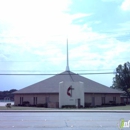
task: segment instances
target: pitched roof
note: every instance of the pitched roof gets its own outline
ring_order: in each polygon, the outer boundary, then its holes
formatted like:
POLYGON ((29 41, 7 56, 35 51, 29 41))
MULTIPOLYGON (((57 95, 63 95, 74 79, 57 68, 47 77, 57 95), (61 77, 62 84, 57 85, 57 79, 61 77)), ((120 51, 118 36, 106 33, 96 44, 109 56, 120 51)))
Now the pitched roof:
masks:
POLYGON ((66 81, 73 81, 75 82, 80 81, 84 83, 84 92, 87 93, 124 93, 121 91, 113 89, 101 84, 84 77, 70 71, 65 71, 61 73, 44 80, 43 80, 39 82, 24 88, 19 90, 13 93, 16 94, 24 94, 28 93, 26 94, 37 93, 59 93, 59 82, 66 81))

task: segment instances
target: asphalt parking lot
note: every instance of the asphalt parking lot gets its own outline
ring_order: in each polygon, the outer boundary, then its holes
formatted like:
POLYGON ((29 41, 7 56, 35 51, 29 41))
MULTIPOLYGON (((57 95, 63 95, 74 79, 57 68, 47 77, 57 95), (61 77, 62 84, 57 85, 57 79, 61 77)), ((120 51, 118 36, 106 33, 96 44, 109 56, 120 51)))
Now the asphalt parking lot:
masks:
MULTIPOLYGON (((0 112, 0 130, 43 130, 43 129, 46 130, 119 130, 118 125, 119 123, 120 125, 120 119, 124 118, 126 121, 130 120, 130 113, 103 113, 99 112, 94 113, 78 112, 0 112)), ((124 128, 126 129, 130 129, 130 128, 124 128)))

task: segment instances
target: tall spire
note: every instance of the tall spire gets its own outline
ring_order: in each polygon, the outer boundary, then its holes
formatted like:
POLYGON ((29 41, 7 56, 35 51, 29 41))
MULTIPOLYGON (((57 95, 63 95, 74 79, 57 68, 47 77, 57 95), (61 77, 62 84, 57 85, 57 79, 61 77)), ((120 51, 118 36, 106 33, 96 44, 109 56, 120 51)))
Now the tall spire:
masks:
POLYGON ((68 49, 68 38, 67 40, 67 62, 66 71, 70 71, 69 68, 69 62, 68 49))

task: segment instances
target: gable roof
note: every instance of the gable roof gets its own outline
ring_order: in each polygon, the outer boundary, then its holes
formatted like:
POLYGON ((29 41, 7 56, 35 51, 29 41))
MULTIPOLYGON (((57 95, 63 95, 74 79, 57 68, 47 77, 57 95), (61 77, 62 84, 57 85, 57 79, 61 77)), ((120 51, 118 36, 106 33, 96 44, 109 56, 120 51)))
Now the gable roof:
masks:
POLYGON ((16 94, 23 94, 40 93, 59 93, 59 82, 66 81, 71 81, 78 82, 80 81, 84 83, 84 92, 87 93, 123 93, 123 91, 118 91, 120 90, 113 89, 101 84, 84 77, 70 71, 65 71, 61 73, 44 80, 40 81, 41 82, 36 83, 24 88, 19 90, 13 93, 16 94))

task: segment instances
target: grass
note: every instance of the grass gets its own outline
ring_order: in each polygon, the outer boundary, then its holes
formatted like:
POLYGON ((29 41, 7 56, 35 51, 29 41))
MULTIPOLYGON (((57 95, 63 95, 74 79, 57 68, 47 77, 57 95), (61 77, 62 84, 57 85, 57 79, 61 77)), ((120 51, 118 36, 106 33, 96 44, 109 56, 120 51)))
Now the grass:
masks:
MULTIPOLYGON (((48 108, 34 107, 24 107, 12 106, 11 108, 7 108, 4 106, 0 106, 0 110, 53 110, 55 109, 59 110, 56 108, 48 108)), ((122 106, 108 107, 103 107, 89 108, 84 108, 80 110, 130 110, 130 105, 125 105, 127 106, 122 106)), ((63 110, 68 110, 71 108, 66 109, 68 108, 64 109, 60 109, 63 110)))
POLYGON ((35 107, 24 107, 12 106, 11 108, 7 108, 4 106, 0 106, 0 110, 49 110, 53 108, 49 108, 35 107))
POLYGON ((108 107, 101 107, 93 108, 89 108, 92 110, 130 110, 130 105, 125 105, 127 106, 120 106, 108 107))

